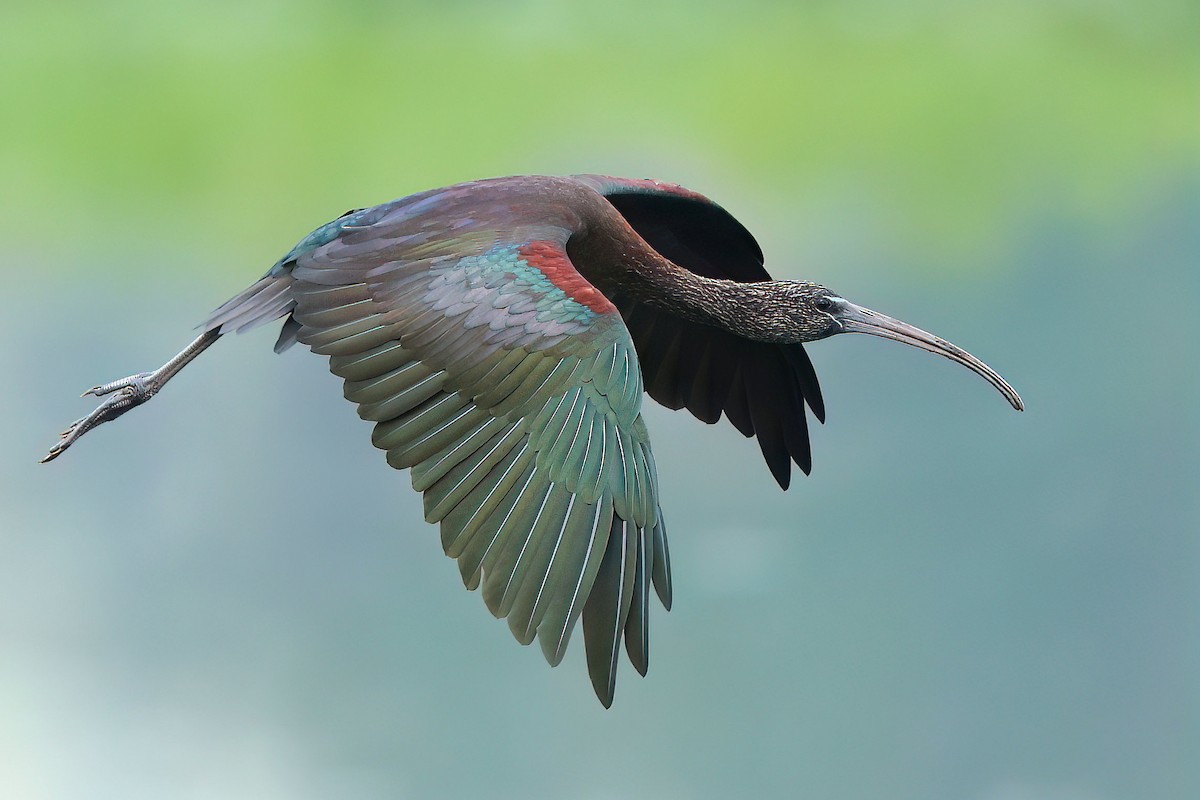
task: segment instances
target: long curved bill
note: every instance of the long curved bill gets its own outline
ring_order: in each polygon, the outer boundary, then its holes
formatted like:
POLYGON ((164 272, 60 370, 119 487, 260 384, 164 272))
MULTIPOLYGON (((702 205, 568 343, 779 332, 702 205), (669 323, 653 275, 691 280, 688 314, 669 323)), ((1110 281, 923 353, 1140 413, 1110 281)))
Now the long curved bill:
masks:
POLYGON ((1019 411, 1024 410, 1024 404, 1015 389, 990 367, 966 351, 941 338, 906 323, 846 301, 836 319, 842 326, 843 332, 858 332, 898 341, 945 357, 970 369, 985 379, 1004 395, 1013 408, 1019 411))

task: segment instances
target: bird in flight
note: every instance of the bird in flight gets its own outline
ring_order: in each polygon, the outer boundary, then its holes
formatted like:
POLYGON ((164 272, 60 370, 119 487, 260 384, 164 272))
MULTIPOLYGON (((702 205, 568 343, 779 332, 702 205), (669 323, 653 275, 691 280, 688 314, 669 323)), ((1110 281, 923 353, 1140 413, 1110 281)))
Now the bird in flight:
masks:
POLYGON ((650 590, 669 610, 673 594, 667 539, 649 436, 640 412, 643 392, 670 409, 685 408, 707 424, 726 417, 744 436, 755 437, 772 476, 786 490, 793 463, 807 474, 811 468, 807 414, 823 422, 825 405, 804 344, 842 333, 865 333, 913 345, 961 364, 993 384, 1017 411, 1024 407, 1016 391, 985 363, 939 337, 851 302, 817 283, 770 279, 754 236, 718 204, 681 186, 653 181, 584 175, 497 178, 431 190, 346 214, 310 233, 254 284, 215 310, 190 345, 160 368, 92 388, 101 405, 69 427, 42 461, 53 461, 90 430, 145 402, 219 337, 284 318, 276 353, 298 342, 326 357, 361 417, 375 423, 371 441, 396 469, 408 469, 428 522, 439 524, 443 549, 458 563, 463 580, 525 645, 537 639, 550 665, 557 665, 581 616, 588 671, 596 694, 606 707, 612 703, 621 644, 638 673, 647 673, 650 590))

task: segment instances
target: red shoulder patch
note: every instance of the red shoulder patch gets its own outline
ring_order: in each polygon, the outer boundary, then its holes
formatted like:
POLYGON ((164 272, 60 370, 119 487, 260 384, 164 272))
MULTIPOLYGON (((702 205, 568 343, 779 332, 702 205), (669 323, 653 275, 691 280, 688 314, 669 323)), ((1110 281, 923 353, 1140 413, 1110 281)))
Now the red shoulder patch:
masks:
POLYGON ((567 296, 596 313, 617 313, 617 310, 608 298, 585 279, 570 261, 559 244, 543 240, 534 240, 518 248, 518 254, 529 265, 537 269, 555 286, 564 292, 567 296))

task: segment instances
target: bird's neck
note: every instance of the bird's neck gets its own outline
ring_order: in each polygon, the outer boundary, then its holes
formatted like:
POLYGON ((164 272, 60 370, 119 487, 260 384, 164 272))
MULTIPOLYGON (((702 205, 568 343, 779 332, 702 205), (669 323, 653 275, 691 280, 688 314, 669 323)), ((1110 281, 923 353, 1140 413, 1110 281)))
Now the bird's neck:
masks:
POLYGON ((799 341, 783 316, 778 281, 745 283, 705 277, 675 264, 648 245, 605 201, 596 216, 601 221, 570 240, 566 245, 569 255, 585 278, 609 298, 625 297, 693 322, 727 331, 743 338, 767 342, 799 341))
POLYGON ((643 303, 693 322, 727 331, 742 338, 767 342, 781 342, 789 338, 778 317, 773 313, 776 282, 738 282, 701 276, 671 262, 650 249, 630 260, 627 276, 622 285, 622 290, 643 303))

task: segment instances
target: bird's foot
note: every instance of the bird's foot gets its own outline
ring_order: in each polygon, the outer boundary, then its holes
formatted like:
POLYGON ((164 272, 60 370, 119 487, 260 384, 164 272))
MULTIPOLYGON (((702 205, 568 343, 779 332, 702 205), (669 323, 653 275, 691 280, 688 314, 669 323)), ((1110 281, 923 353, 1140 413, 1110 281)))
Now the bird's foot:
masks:
POLYGON ((94 387, 83 393, 84 398, 89 395, 105 398, 98 407, 89 414, 73 423, 60 435, 60 439, 41 460, 41 464, 51 461, 64 452, 77 440, 89 431, 103 423, 114 420, 133 408, 149 400, 162 386, 155 372, 144 372, 94 387))

